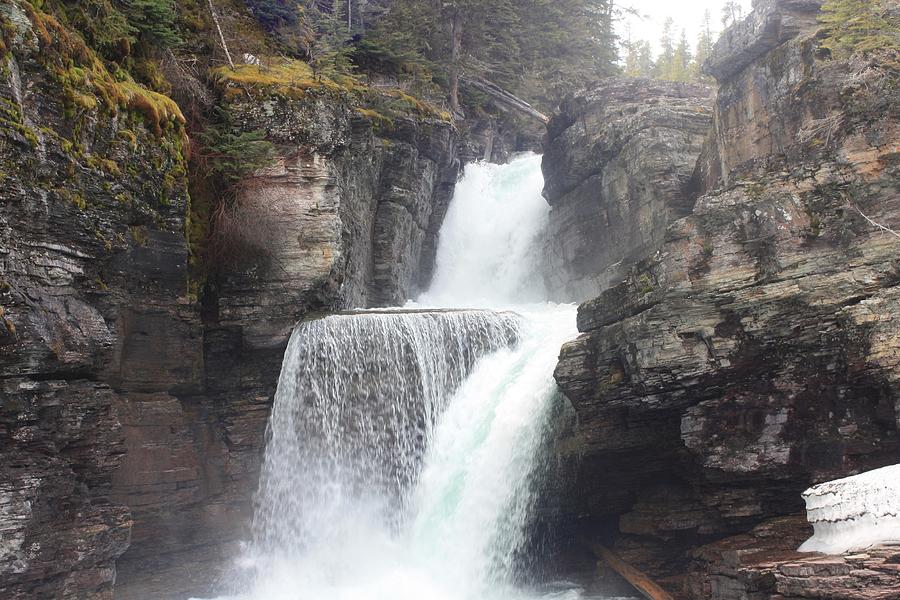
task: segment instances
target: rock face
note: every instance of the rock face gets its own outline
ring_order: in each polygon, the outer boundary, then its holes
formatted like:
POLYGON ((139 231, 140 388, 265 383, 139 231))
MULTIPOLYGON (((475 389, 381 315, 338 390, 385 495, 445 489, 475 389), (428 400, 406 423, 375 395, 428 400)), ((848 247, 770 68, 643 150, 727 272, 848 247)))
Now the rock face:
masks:
POLYGON ((261 105, 267 114, 236 106, 235 114, 249 127, 265 129, 281 151, 276 165, 246 186, 247 202, 264 202, 265 253, 229 266, 201 289, 189 276, 185 217, 189 210, 182 118, 175 103, 130 81, 116 81, 82 41, 28 3, 0 1, 4 45, 0 45, 0 521, 0 597, 14 599, 113 598, 143 600, 207 594, 242 537, 257 484, 267 419, 285 345, 294 322, 309 310, 397 303, 415 293, 430 277, 436 236, 458 173, 455 130, 443 121, 419 116, 396 120, 390 133, 345 103, 309 94, 291 106, 261 105))
POLYGON ((609 78, 565 100, 549 125, 544 150, 545 195, 551 207, 545 252, 545 280, 557 301, 587 300, 621 279, 633 263, 661 245, 667 225, 690 212, 692 204, 689 188, 697 157, 711 125, 711 89, 701 86, 631 78, 609 78))
MULTIPOLYGON (((581 516, 578 525, 674 590, 699 598, 820 597, 789 582, 809 575, 808 586, 855 586, 860 580, 815 580, 816 560, 773 564, 776 556, 760 553, 753 581, 735 582, 730 553, 696 554, 697 550, 749 531, 762 522, 803 512, 801 492, 811 484, 900 461, 900 366, 896 358, 900 335, 894 315, 900 307, 897 238, 872 224, 900 228, 900 192, 897 185, 900 106, 891 92, 899 77, 890 60, 840 62, 819 53, 815 36, 802 28, 782 27, 774 42, 765 27, 725 37, 712 61, 723 80, 714 107, 714 131, 697 164, 698 186, 705 190, 690 214, 668 226, 662 247, 631 266, 626 279, 579 307, 580 338, 564 346, 555 377, 578 413, 578 426, 567 444, 583 456, 570 514, 581 516), (682 576, 691 570, 688 588, 682 576)), ((776 2, 757 7, 792 23, 808 22, 808 3, 776 2)), ((808 527, 778 530, 778 543, 794 550, 809 534, 808 527)))
POLYGON ((799 518, 784 517, 764 522, 749 532, 700 547, 693 554, 692 570, 688 575, 686 588, 693 597, 735 600, 777 598, 787 600, 816 598, 888 600, 900 596, 900 546, 890 545, 875 546, 861 552, 840 556, 826 556, 821 554, 796 552, 794 542, 799 534, 809 529, 799 518))
POLYGON ((125 415, 141 401, 138 392, 151 384, 158 396, 176 402, 169 394, 177 383, 187 390, 196 382, 190 375, 201 355, 184 350, 200 339, 198 310, 177 299, 186 293, 187 250, 183 232, 188 197, 182 154, 183 132, 177 107, 129 82, 115 82, 89 50, 51 19, 22 3, 0 3, 8 52, 0 56, 0 311, 3 323, 0 339, 0 533, 0 596, 7 598, 112 598, 116 559, 128 548, 132 521, 128 507, 117 497, 115 479, 129 441, 125 415), (150 363, 137 363, 160 333, 158 328, 178 333, 180 341, 150 363), (59 81, 75 67, 94 69, 92 79, 59 81), (157 103, 155 119, 135 108, 135 101, 157 103), (170 115, 160 121, 160 110, 170 115))

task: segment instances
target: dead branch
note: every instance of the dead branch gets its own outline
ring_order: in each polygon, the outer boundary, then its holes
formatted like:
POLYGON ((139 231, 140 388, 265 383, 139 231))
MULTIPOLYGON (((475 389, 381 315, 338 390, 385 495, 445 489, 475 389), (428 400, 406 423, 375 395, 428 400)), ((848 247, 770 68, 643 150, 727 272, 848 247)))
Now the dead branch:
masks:
POLYGON ((804 144, 825 133, 825 145, 829 144, 834 134, 844 123, 844 116, 841 112, 824 118, 810 121, 807 126, 798 131, 796 138, 799 143, 804 144))
POLYGON ((232 59, 225 40, 218 17, 213 5, 212 0, 208 0, 208 6, 218 33, 219 38, 229 64, 232 69, 234 69, 235 65, 232 59))
POLYGON ((855 205, 850 202, 850 206, 856 210, 869 224, 879 229, 884 233, 888 233, 900 239, 900 234, 892 229, 881 224, 877 222, 868 216, 864 213, 855 205))

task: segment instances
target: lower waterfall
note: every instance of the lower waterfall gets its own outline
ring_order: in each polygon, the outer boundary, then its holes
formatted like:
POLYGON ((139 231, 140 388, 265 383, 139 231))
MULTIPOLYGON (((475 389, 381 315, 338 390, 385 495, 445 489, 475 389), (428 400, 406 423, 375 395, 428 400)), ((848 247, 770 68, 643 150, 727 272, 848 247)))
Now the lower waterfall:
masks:
POLYGON ((527 528, 538 490, 537 477, 558 393, 552 375, 562 343, 576 335, 574 306, 539 302, 546 296, 535 265, 548 209, 541 195, 540 156, 526 156, 506 165, 468 164, 440 234, 434 283, 428 293, 404 308, 338 314, 298 324, 285 355, 269 427, 252 531, 241 560, 226 574, 236 600, 513 600, 578 597, 577 591, 547 593, 521 588, 517 576, 527 544, 527 528))

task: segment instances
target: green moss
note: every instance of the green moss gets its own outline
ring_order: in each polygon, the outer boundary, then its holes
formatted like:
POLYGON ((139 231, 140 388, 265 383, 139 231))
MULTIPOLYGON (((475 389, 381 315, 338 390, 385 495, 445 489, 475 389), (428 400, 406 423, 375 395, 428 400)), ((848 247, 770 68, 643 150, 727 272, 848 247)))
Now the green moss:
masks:
POLYGON ((130 234, 132 239, 138 246, 142 247, 146 245, 149 239, 146 228, 142 226, 131 226, 129 229, 130 234))
POLYGON ((234 68, 222 67, 213 70, 213 77, 220 84, 225 86, 225 99, 231 99, 248 94, 273 95, 296 99, 303 98, 309 88, 323 88, 341 92, 344 87, 329 79, 316 78, 310 66, 302 61, 290 59, 263 59, 264 65, 239 65, 234 68))
POLYGON ((645 295, 651 293, 655 288, 654 282, 650 276, 646 273, 642 273, 639 277, 637 283, 637 288, 640 294, 645 295))
POLYGON ((121 170, 115 161, 95 155, 89 154, 84 157, 84 162, 93 169, 103 171, 112 175, 119 176, 121 175, 121 170))
POLYGON ((449 112, 440 109, 399 89, 389 89, 369 87, 348 76, 325 77, 314 74, 309 64, 298 60, 280 58, 276 59, 263 59, 261 65, 239 65, 234 68, 222 67, 213 70, 213 78, 224 87, 225 100, 233 100, 248 96, 275 96, 293 99, 303 99, 313 90, 323 91, 346 95, 359 105, 358 112, 371 118, 380 127, 392 126, 391 118, 400 115, 416 115, 451 122, 451 116, 449 112))
POLYGON ((55 76, 62 92, 66 114, 72 118, 80 111, 92 111, 103 108, 114 115, 122 111, 141 115, 145 124, 159 137, 169 128, 175 132, 180 129, 182 134, 185 120, 178 106, 171 98, 145 88, 134 82, 126 72, 119 70, 113 77, 93 50, 88 47, 80 37, 70 32, 52 16, 41 12, 25 2, 25 7, 41 46, 40 58, 55 76))
POLYGON ((13 46, 16 33, 16 28, 14 24, 2 15, 0 15, 0 58, 5 57, 13 46))
POLYGON ((71 190, 67 188, 55 188, 53 191, 59 198, 76 206, 80 210, 85 210, 87 206, 87 202, 83 193, 79 190, 71 190))
POLYGON ((392 131, 394 128, 394 121, 390 118, 375 110, 360 107, 356 107, 356 112, 370 121, 376 131, 385 130, 392 131))
POLYGON ((117 133, 118 137, 128 142, 131 150, 133 151, 137 150, 138 146, 137 137, 133 131, 129 129, 120 129, 117 133))
POLYGON ((745 191, 748 197, 755 201, 757 201, 761 199, 766 189, 765 186, 759 183, 752 183, 745 186, 745 191))
POLYGON ((111 251, 113 246, 111 242, 99 229, 95 229, 94 234, 95 238, 99 240, 107 251, 111 251))

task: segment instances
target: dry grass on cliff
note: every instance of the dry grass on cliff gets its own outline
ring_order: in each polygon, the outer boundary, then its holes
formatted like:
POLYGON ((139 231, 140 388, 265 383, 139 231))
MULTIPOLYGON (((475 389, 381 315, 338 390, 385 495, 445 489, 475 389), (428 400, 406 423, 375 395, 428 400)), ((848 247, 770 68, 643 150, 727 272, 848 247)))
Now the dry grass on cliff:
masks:
POLYGON ((210 232, 205 249, 207 262, 214 265, 244 266, 272 259, 273 243, 273 234, 280 225, 279 215, 272 205, 264 199, 262 193, 263 187, 261 178, 252 177, 242 181, 229 190, 227 199, 221 202, 214 208, 210 217, 210 232))

